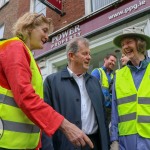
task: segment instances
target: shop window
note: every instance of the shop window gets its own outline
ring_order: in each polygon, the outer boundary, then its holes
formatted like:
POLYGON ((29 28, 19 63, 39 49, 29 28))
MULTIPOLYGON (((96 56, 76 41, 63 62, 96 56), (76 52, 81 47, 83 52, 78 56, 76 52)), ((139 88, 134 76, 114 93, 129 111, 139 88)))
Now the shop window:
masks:
POLYGON ((8 2, 10 1, 8 0, 0 0, 0 8, 1 8, 8 2))
POLYGON ((90 0, 90 3, 87 3, 86 1, 88 0, 85 0, 85 13, 87 15, 100 9, 104 9, 103 8, 113 4, 114 3, 118 2, 119 1, 124 1, 122 0, 90 0))
POLYGON ((30 11, 33 12, 40 13, 38 14, 43 13, 46 17, 46 6, 38 0, 31 0, 30 3, 30 11))
POLYGON ((92 12, 93 12, 106 6, 111 4, 112 3, 116 2, 117 1, 119 0, 91 0, 91 4, 92 8, 91 7, 92 12))
POLYGON ((4 32, 4 25, 1 25, 0 28, 0 39, 3 38, 4 32))

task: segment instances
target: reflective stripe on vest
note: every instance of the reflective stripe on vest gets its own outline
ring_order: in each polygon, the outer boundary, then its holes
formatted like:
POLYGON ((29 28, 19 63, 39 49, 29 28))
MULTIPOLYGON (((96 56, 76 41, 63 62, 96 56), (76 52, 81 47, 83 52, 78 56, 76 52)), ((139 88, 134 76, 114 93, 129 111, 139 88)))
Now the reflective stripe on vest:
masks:
POLYGON ((124 122, 132 120, 135 120, 136 118, 136 113, 130 113, 132 114, 128 114, 120 116, 119 117, 119 122, 124 122))
POLYGON ((14 97, 10 97, 6 95, 0 94, 0 103, 6 104, 14 107, 18 107, 13 98, 14 97))
MULTIPOLYGON (((4 131, 5 130, 13 131, 17 132, 30 133, 31 133, 32 130, 32 133, 39 133, 40 130, 39 129, 37 126, 30 124, 21 123, 9 121, 3 120, 4 131)), ((6 104, 10 106, 17 107, 18 107, 13 98, 5 95, 0 94, 0 103, 6 104)))
MULTIPOLYGON (((0 148, 13 149, 35 149, 38 144, 40 136, 40 129, 29 119, 17 105, 14 100, 12 91, 7 89, 0 86, 0 117, 2 121, 4 131, 0 139, 0 148)), ((26 46, 20 39, 16 38, 11 38, 13 39, 5 40, 4 42, 0 43, 0 46, 6 42, 10 43, 13 41, 19 41, 25 46, 28 53, 29 53, 30 59, 30 67, 32 74, 32 76, 31 83, 36 94, 38 94, 42 99, 43 97, 43 88, 42 77, 40 73, 36 63, 30 51, 26 46)), ((5 51, 5 47, 3 45, 3 47, 5 51)))
POLYGON ((149 63, 146 70, 138 90, 136 90, 130 69, 126 66, 116 72, 116 81, 115 86, 117 101, 117 105, 119 117, 119 122, 118 127, 120 136, 129 135, 138 133, 141 136, 145 138, 150 138, 150 132, 149 128, 150 118, 150 88, 148 88, 148 85, 150 85, 150 65, 149 63))
MULTIPOLYGON (((103 89, 109 89, 109 84, 107 76, 105 72, 102 68, 98 68, 99 73, 101 77, 100 82, 102 86, 103 89)), ((113 74, 111 74, 111 79, 113 79, 113 74)))
POLYGON ((118 105, 127 103, 132 102, 136 100, 136 96, 138 95, 135 94, 127 97, 125 97, 119 98, 117 102, 118 105))
POLYGON ((4 130, 11 131, 19 132, 26 133, 32 133, 30 132, 35 133, 39 133, 40 130, 39 129, 37 126, 30 124, 21 123, 9 121, 4 120, 2 121, 4 128, 4 130))

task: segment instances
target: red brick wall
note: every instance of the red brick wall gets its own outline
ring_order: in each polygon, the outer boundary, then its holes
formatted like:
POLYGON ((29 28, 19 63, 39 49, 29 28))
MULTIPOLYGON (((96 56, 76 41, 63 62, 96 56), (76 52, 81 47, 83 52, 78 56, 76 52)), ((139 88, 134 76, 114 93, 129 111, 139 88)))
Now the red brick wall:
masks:
MULTIPOLYGON (((54 11, 47 7, 47 17, 51 17, 53 21, 55 29, 54 27, 54 29, 55 31, 67 25, 83 16, 84 16, 85 9, 84 6, 84 0, 64 0, 63 6, 64 5, 63 9, 66 14, 63 16, 61 16, 54 11)), ((26 12, 30 10, 30 0, 9 0, 9 3, 2 8, 0 10, 0 25, 4 23, 5 24, 4 37, 4 38, 8 38, 12 37, 12 33, 11 32, 13 24, 17 21, 16 20, 26 12)))
POLYGON ((12 37, 12 32, 11 32, 13 24, 14 24, 19 17, 27 11, 29 11, 29 2, 31 1, 27 0, 23 1, 24 0, 9 0, 9 3, 8 3, 3 7, 0 9, 0 25, 4 23, 5 25, 4 34, 4 38, 8 38, 12 37))
POLYGON ((30 11, 30 0, 17 0, 19 4, 18 5, 18 13, 17 18, 18 18, 24 14, 26 12, 30 11))
POLYGON ((66 14, 67 15, 61 16, 49 8, 47 8, 47 16, 51 17, 53 19, 54 27, 55 27, 54 29, 55 31, 78 19, 82 17, 82 15, 83 17, 85 13, 84 0, 64 0, 64 4, 63 2, 64 6, 63 9, 66 14))

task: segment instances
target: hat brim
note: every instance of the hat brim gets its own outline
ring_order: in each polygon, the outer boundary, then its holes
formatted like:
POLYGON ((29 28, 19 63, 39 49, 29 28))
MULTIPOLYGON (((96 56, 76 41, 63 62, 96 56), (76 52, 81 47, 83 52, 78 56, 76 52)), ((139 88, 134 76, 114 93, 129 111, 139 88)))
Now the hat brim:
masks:
POLYGON ((130 33, 126 34, 123 34, 118 36, 114 38, 113 42, 117 47, 121 48, 121 42, 123 38, 130 37, 138 37, 144 40, 145 42, 146 40, 146 50, 149 50, 150 48, 150 37, 146 35, 135 33, 130 33))

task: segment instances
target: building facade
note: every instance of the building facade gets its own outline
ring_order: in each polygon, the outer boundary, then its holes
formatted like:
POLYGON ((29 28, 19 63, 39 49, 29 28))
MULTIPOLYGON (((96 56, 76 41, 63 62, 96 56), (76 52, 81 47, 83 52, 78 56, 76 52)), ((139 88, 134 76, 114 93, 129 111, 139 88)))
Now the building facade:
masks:
MULTIPOLYGON (((116 48, 113 44, 113 38, 118 35, 122 33, 122 29, 127 27, 132 26, 142 27, 146 34, 150 36, 150 0, 88 0, 75 0, 77 1, 69 0, 56 0, 57 3, 59 1, 62 5, 62 11, 63 15, 58 14, 53 10, 43 4, 44 8, 45 15, 52 18, 54 23, 54 31, 49 37, 49 41, 45 45, 44 50, 34 51, 34 55, 41 69, 42 74, 44 79, 48 75, 52 73, 56 72, 66 66, 67 62, 65 47, 67 42, 74 37, 78 36, 82 36, 88 38, 90 42, 90 46, 92 58, 90 67, 89 72, 93 69, 102 65, 104 56, 108 53, 116 52, 116 48)), ((21 0, 9 0, 9 4, 13 1, 18 4, 11 4, 18 8, 19 8, 17 14, 12 16, 16 19, 20 15, 27 11, 39 11, 38 6, 35 10, 35 0, 30 1, 26 0, 24 5, 24 9, 21 9, 21 0)), ((1 10, 4 14, 5 5, 0 11, 0 28, 1 26, 1 10)), ((121 53, 117 51, 118 61, 121 53)), ((10 34, 7 30, 4 35, 10 34)), ((119 61, 116 67, 116 69, 119 65, 119 61)), ((13 18, 11 22, 14 22, 13 18)))

